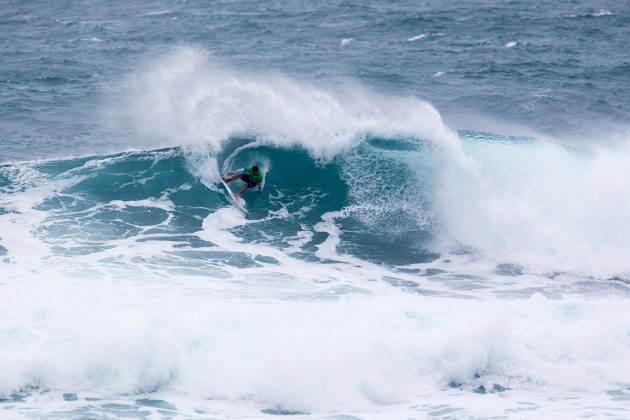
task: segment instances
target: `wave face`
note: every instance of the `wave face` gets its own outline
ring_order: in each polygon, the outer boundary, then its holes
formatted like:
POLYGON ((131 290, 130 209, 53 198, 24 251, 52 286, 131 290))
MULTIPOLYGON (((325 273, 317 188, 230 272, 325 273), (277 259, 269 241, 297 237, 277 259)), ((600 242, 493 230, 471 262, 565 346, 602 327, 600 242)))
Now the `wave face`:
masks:
MULTIPOLYGON (((424 262, 436 258, 432 253, 433 218, 428 195, 431 187, 431 179, 423 181, 399 156, 411 153, 394 150, 384 152, 379 139, 369 140, 328 162, 315 160, 302 148, 278 149, 263 145, 248 148, 230 157, 234 167, 241 167, 255 161, 268 171, 264 193, 246 193, 247 207, 251 216, 247 228, 237 231, 242 241, 267 244, 281 249, 289 247, 300 236, 306 240, 295 250, 310 259, 319 260, 315 252, 327 235, 316 231, 328 214, 343 232, 340 248, 356 257, 392 265, 424 262)), ((40 191, 35 200, 29 203, 30 212, 39 214, 32 227, 34 239, 50 248, 45 256, 75 256, 97 254, 121 245, 126 248, 130 242, 166 241, 172 246, 197 242, 205 220, 211 213, 233 211, 216 182, 205 185, 204 176, 192 168, 199 158, 179 147, 161 150, 28 164, 9 165, 2 168, 5 175, 4 189, 11 189, 4 196, 2 213, 8 215, 21 211, 22 197, 31 197, 30 187, 40 191), (41 185, 49 186, 50 190, 42 192, 41 185)), ((20 258, 19 253, 11 252, 13 238, 7 237, 2 240, 10 258, 20 258)), ((203 247, 213 247, 208 241, 203 247)))
MULTIPOLYGON (((623 229, 627 207, 624 181, 630 156, 624 150, 581 150, 528 138, 517 138, 471 132, 461 132, 461 152, 467 160, 463 170, 447 151, 430 141, 410 138, 390 139, 366 136, 361 142, 328 159, 314 158, 306 146, 275 146, 267 140, 232 138, 217 155, 199 151, 199 145, 92 157, 2 165, 2 215, 11 224, 20 213, 37 247, 46 251, 39 257, 117 254, 131 243, 165 241, 170 246, 214 247, 211 240, 205 242, 199 238, 208 216, 232 210, 213 177, 219 168, 242 167, 256 161, 268 175, 264 193, 246 193, 249 218, 241 220, 248 226, 234 230, 239 240, 289 250, 309 261, 322 261, 320 246, 335 236, 335 252, 390 267, 424 263, 457 256, 501 264, 515 264, 536 275, 561 272, 598 278, 627 277, 630 268, 623 256, 630 251, 630 243, 623 229)), ((7 259, 20 261, 24 235, 5 235, 1 242, 7 259)), ((256 264, 252 258, 245 258, 242 264, 256 264)))

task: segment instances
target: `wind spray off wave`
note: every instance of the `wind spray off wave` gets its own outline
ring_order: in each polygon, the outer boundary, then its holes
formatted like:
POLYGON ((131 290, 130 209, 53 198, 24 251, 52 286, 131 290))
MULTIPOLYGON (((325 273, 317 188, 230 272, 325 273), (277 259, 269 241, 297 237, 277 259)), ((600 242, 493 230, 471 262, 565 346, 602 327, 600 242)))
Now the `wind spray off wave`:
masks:
POLYGON ((150 61, 123 82, 123 95, 114 106, 120 119, 130 119, 133 128, 143 131, 149 136, 163 138, 171 145, 206 143, 216 152, 229 137, 245 135, 278 147, 301 147, 312 153, 313 157, 330 159, 340 152, 357 144, 367 135, 387 137, 410 137, 434 140, 444 147, 458 148, 456 135, 442 123, 439 113, 428 103, 412 97, 392 97, 379 95, 353 83, 347 83, 331 88, 322 88, 275 74, 253 74, 225 68, 205 52, 192 48, 179 48, 166 55, 150 61))

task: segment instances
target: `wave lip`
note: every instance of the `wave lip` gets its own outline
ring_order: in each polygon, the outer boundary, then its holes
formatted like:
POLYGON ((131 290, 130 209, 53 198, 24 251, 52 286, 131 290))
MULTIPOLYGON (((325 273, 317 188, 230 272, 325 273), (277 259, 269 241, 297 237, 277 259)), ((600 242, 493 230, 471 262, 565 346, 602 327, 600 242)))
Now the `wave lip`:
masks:
POLYGON ((174 145, 201 143, 209 144, 214 150, 220 150, 225 139, 240 135, 249 135, 279 147, 303 147, 316 157, 330 159, 336 154, 355 145, 367 134, 386 137, 411 136, 433 140, 456 148, 456 137, 442 122, 439 114, 429 103, 410 97, 390 97, 377 94, 350 83, 331 90, 273 74, 245 74, 220 66, 205 52, 192 48, 179 48, 164 56, 150 62, 123 82, 124 92, 110 111, 112 116, 141 132, 174 145))

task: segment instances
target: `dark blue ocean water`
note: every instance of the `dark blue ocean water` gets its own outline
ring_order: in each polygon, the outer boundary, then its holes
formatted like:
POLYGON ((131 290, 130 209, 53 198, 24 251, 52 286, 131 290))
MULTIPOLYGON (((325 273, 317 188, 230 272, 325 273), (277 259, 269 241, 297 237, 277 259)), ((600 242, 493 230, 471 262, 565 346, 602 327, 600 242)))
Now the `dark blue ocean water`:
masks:
POLYGON ((87 153, 106 144, 127 144, 108 128, 99 113, 109 94, 127 73, 142 65, 148 56, 156 56, 176 46, 192 45, 212 52, 221 63, 253 73, 269 71, 312 82, 333 84, 341 79, 351 79, 380 92, 415 96, 431 101, 455 128, 493 128, 491 122, 502 128, 516 124, 566 137, 575 134, 597 135, 599 128, 627 122, 629 113, 630 48, 626 39, 630 22, 630 4, 622 1, 478 1, 314 2, 203 2, 185 1, 115 2, 47 2, 6 0, 0 11, 0 77, 2 160, 38 158, 63 155, 69 152, 87 153))
POLYGON ((0 409, 10 417, 108 418, 113 417, 259 418, 282 414, 303 418, 554 418, 588 416, 623 416, 629 398, 630 194, 630 1, 403 1, 381 2, 24 1, 2 0, 0 8, 0 409), (257 163, 266 174, 264 190, 243 193, 247 214, 232 205, 217 178, 221 172, 257 163))

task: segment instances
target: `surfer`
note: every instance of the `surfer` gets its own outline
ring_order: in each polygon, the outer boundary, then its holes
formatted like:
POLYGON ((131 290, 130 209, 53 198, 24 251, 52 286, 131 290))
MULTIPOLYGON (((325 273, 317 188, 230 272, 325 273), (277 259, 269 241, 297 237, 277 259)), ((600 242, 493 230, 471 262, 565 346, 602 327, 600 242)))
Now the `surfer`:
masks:
POLYGON ((234 194, 237 199, 243 192, 244 192, 248 189, 257 186, 259 191, 262 191, 262 183, 264 176, 263 172, 259 170, 257 165, 247 167, 228 172, 226 177, 222 177, 222 180, 227 183, 237 179, 241 179, 245 184, 240 191, 234 194))

